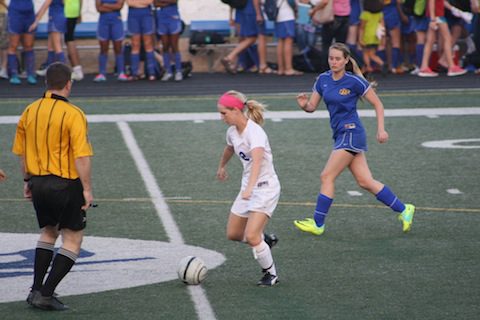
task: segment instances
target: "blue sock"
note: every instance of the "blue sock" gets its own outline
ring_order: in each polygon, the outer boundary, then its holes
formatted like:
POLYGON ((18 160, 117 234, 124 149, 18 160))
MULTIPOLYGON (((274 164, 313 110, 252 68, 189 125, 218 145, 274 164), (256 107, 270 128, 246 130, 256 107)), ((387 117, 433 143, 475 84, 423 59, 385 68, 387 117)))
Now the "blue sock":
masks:
POLYGON ((54 62, 55 60, 55 52, 53 51, 48 51, 47 56, 47 60, 46 62, 47 66, 48 66, 54 62))
POLYGON ((18 65, 17 56, 14 54, 8 54, 7 59, 7 68, 10 76, 17 76, 18 74, 18 65))
POLYGON ((383 61, 385 62, 383 63, 387 63, 386 57, 386 53, 385 50, 379 50, 378 52, 377 50, 377 54, 382 60, 383 61))
POLYGON ((124 57, 123 52, 115 56, 115 60, 117 68, 118 75, 119 74, 124 73, 124 57))
POLYGON ((140 59, 139 53, 135 53, 134 55, 132 52, 131 57, 131 64, 132 76, 137 76, 138 74, 139 61, 140 59))
POLYGON ((392 66, 393 68, 397 68, 399 66, 400 58, 400 48, 392 48, 392 66))
POLYGON ((417 44, 416 47, 416 63, 419 68, 421 67, 423 57, 424 45, 425 44, 417 44))
POLYGON ((107 54, 99 54, 99 73, 105 75, 106 75, 106 68, 107 64, 108 56, 107 54))
POLYGON ((181 60, 181 56, 180 52, 176 52, 175 55, 175 68, 176 72, 180 72, 182 71, 181 60))
POLYGON ((150 76, 155 75, 155 60, 153 51, 149 52, 146 52, 146 56, 147 74, 150 76))
POLYGON ((32 50, 30 51, 25 51, 25 65, 27 73, 27 75, 31 76, 35 76, 35 58, 34 51, 32 50))
POLYGON ((172 73, 170 58, 170 54, 168 51, 167 53, 163 53, 163 57, 164 67, 167 73, 172 73))
POLYGON ((55 56, 55 61, 59 61, 60 62, 65 63, 65 56, 63 51, 59 53, 56 53, 55 56))
POLYGON ((317 198, 317 202, 316 207, 314 214, 314 219, 316 223, 317 226, 320 227, 324 225, 324 221, 328 213, 330 207, 333 201, 333 199, 326 196, 322 194, 319 194, 317 198))
POLYGON ((258 47, 255 43, 254 45, 250 46, 247 50, 248 55, 251 61, 253 62, 256 67, 259 67, 259 60, 258 51, 258 47))
POLYGON ((393 210, 397 212, 402 212, 405 210, 405 206, 389 188, 385 185, 383 189, 376 195, 377 200, 378 200, 393 210))

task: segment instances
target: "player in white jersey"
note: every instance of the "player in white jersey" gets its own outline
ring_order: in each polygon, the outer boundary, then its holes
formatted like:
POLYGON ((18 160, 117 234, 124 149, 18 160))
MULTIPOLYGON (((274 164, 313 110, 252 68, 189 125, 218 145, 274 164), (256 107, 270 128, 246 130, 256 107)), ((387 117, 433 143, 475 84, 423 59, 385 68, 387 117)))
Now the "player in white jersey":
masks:
POLYGON ((271 247, 277 242, 276 236, 264 234, 264 230, 276 207, 280 196, 280 184, 273 165, 273 158, 267 135, 260 125, 264 123, 263 114, 265 106, 257 101, 249 100, 242 94, 236 91, 229 91, 220 97, 217 106, 223 121, 230 126, 227 131, 226 140, 227 144, 224 149, 217 172, 217 177, 221 182, 228 178, 226 167, 234 153, 238 156, 243 166, 241 189, 232 206, 227 225, 227 236, 229 240, 246 242, 252 247, 255 258, 262 268, 263 277, 257 284, 261 286, 272 286, 279 282, 271 251, 271 247))

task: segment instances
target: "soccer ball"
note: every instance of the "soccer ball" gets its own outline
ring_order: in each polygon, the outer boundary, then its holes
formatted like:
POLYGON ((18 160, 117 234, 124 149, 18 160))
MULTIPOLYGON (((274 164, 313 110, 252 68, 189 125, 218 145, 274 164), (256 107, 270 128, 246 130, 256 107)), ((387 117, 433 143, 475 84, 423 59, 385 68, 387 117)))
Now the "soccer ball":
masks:
POLYGON ((186 284, 193 285, 197 285, 205 279, 207 275, 207 268, 204 263, 200 258, 193 256, 188 256, 181 259, 178 265, 177 273, 180 280, 186 284))

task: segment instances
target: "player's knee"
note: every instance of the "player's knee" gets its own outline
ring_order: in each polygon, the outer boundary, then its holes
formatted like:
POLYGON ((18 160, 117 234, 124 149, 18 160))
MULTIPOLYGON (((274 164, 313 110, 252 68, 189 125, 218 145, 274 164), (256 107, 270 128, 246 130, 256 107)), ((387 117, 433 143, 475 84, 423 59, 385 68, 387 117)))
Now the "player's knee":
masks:
POLYGON ((262 240, 261 235, 253 233, 248 233, 245 235, 245 239, 248 244, 252 247, 257 246, 262 240))

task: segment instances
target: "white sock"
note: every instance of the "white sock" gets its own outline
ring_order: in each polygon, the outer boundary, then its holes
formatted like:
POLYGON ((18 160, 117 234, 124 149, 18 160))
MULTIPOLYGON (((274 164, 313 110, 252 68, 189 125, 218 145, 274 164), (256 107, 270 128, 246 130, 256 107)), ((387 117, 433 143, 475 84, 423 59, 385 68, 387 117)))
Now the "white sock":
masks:
POLYGON ((276 270, 270 248, 266 242, 262 241, 258 246, 253 247, 253 251, 254 257, 260 265, 262 269, 269 273, 273 275, 276 275, 276 270))

